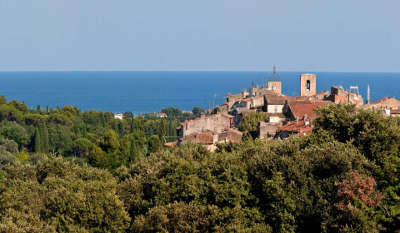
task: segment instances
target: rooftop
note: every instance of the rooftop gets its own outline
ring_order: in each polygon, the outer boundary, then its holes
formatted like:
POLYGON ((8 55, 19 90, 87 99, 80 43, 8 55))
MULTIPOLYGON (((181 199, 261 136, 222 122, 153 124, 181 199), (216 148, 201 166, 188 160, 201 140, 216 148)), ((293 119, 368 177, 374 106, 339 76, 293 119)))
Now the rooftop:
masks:
POLYGON ((316 112, 317 108, 331 103, 330 101, 311 101, 313 102, 307 101, 302 101, 300 102, 293 102, 289 103, 289 107, 295 118, 302 119, 306 116, 309 117, 314 118, 317 116, 316 112))
POLYGON ((307 125, 305 125, 303 120, 299 120, 301 121, 292 121, 285 125, 278 128, 278 131, 285 131, 297 133, 299 136, 306 135, 310 134, 312 131, 312 127, 310 123, 307 125))

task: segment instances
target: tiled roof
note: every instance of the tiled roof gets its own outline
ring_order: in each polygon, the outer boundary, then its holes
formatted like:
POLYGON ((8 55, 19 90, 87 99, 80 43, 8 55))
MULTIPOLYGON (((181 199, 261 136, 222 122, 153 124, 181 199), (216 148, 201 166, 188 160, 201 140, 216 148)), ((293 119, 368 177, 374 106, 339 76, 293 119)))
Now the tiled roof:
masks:
POLYGON ((303 120, 299 120, 301 121, 292 121, 285 125, 278 128, 278 131, 285 131, 292 132, 296 133, 301 136, 310 134, 312 132, 312 128, 311 124, 305 125, 303 120))
POLYGON ((312 102, 293 102, 289 103, 289 107, 294 117, 299 119, 303 119, 305 116, 313 118, 317 117, 316 116, 316 111, 318 107, 326 105, 332 103, 328 101, 314 101, 312 102))
POLYGON ((169 143, 165 143, 164 146, 167 147, 173 147, 177 146, 177 142, 167 142, 169 143))
POLYGON ((388 102, 391 102, 400 103, 400 101, 393 97, 386 97, 384 98, 379 100, 372 103, 370 104, 373 105, 380 104, 388 102))

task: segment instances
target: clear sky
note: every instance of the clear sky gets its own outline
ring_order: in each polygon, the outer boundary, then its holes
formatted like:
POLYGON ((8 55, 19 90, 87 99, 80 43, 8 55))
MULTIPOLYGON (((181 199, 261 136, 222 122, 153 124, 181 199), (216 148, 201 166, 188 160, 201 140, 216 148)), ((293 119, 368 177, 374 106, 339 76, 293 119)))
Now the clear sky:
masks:
POLYGON ((0 70, 211 70, 270 70, 275 63, 279 70, 294 71, 373 71, 400 72, 400 0, 395 0, 0 0, 0 70))

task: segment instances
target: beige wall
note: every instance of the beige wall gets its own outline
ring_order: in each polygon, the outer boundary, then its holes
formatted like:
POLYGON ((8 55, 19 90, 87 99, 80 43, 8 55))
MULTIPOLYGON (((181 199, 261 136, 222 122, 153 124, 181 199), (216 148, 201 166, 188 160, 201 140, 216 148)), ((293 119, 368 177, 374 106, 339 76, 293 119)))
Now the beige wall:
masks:
POLYGON ((268 89, 273 91, 278 94, 281 94, 282 92, 282 83, 279 81, 268 81, 268 89))
POLYGON ((284 105, 268 105, 267 108, 267 112, 270 113, 282 113, 282 108, 283 110, 284 105))
POLYGON ((268 136, 274 136, 276 132, 280 126, 280 124, 270 123, 263 122, 259 122, 258 127, 258 137, 262 139, 266 138, 268 136))
POLYGON ((272 123, 281 123, 282 121, 282 119, 278 116, 270 116, 269 118, 269 122, 272 123))
POLYGON ((264 105, 264 97, 255 97, 257 98, 252 98, 251 101, 251 108, 256 108, 263 107, 264 105))
POLYGON ((195 119, 195 120, 185 122, 183 126, 183 135, 181 136, 186 136, 195 133, 204 132, 202 131, 209 130, 218 133, 222 132, 225 129, 229 129, 231 125, 230 118, 221 114, 213 114, 215 115, 211 115, 195 119))
POLYGON ((300 95, 303 96, 311 96, 316 94, 316 75, 314 74, 301 74, 300 79, 300 95), (310 85, 310 89, 308 91, 307 86, 307 81, 309 81, 310 85))

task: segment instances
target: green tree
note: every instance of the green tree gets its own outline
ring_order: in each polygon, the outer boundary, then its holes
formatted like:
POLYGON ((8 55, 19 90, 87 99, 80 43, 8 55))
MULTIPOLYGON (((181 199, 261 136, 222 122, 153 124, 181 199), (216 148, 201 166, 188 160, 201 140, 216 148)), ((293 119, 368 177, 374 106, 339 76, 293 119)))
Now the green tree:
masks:
POLYGON ((35 131, 33 137, 33 151, 37 153, 43 152, 41 150, 41 139, 40 132, 38 128, 35 128, 35 131))
POLYGON ((5 96, 1 95, 0 98, 0 104, 7 104, 7 100, 6 100, 5 96))
POLYGON ((49 142, 48 129, 45 123, 44 123, 39 127, 41 139, 40 141, 41 143, 41 152, 47 153, 49 150, 49 142))
POLYGON ((88 158, 90 153, 91 152, 94 145, 94 144, 87 139, 85 138, 77 138, 73 143, 72 150, 75 156, 83 158, 88 158))
POLYGON ((71 130, 67 127, 63 125, 59 125, 49 124, 48 132, 49 138, 49 147, 52 152, 57 153, 63 154, 67 153, 72 150, 71 149, 73 141, 73 136, 71 130))
POLYGON ((202 113, 203 114, 205 111, 206 110, 199 108, 201 107, 194 107, 192 111, 192 112, 195 118, 196 117, 200 117, 202 113))
POLYGON ((325 134, 326 132, 338 141, 350 143, 357 147, 363 155, 375 164, 375 168, 371 169, 378 184, 378 189, 385 193, 382 210, 380 209, 382 224, 386 227, 388 232, 392 232, 399 228, 400 224, 400 191, 400 156, 400 128, 396 119, 390 117, 386 117, 377 112, 362 110, 355 111, 354 106, 342 105, 330 105, 330 106, 319 109, 319 116, 314 122, 317 137, 321 134, 325 134))
POLYGON ((27 130, 16 122, 9 122, 5 121, 1 123, 0 128, 0 135, 1 135, 6 138, 14 141, 18 144, 19 148, 20 149, 21 149, 29 143, 29 136, 27 130))
POLYGON ((118 185, 115 178, 108 171, 77 165, 73 162, 67 162, 61 158, 45 158, 34 164, 17 164, 9 167, 4 172, 5 182, 0 185, 0 211, 3 215, 0 219, 0 232, 104 232, 124 232, 128 230, 130 219, 120 199, 116 194, 118 185))
POLYGON ((158 135, 153 135, 149 138, 148 142, 149 152, 152 153, 160 151, 162 147, 162 144, 160 139, 158 135))
POLYGON ((106 131, 99 141, 99 145, 102 149, 104 151, 107 153, 117 153, 120 147, 119 141, 117 135, 114 130, 110 130, 112 129, 106 131))
POLYGON ((269 116, 270 115, 259 112, 252 112, 252 113, 245 115, 241 121, 240 120, 239 129, 241 131, 250 133, 254 138, 255 138, 257 130, 257 126, 259 122, 269 121, 269 116))

